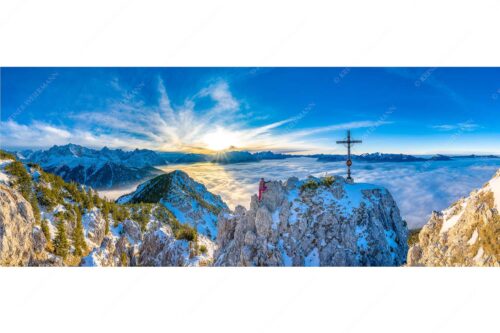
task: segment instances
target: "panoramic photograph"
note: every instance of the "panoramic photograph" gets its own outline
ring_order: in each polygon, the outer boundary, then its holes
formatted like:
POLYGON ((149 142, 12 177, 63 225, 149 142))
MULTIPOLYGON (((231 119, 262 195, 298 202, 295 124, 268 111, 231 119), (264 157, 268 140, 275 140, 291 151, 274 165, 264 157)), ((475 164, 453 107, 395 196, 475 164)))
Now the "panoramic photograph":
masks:
POLYGON ((2 67, 1 74, 0 181, 0 266, 421 266, 500 266, 500 90, 498 86, 500 68, 486 67, 140 67, 2 67))

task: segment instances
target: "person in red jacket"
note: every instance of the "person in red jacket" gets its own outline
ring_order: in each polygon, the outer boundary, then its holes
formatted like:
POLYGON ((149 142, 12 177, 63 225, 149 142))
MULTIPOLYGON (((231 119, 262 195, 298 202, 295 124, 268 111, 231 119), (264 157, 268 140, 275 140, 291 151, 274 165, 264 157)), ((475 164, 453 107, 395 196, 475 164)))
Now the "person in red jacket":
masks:
POLYGON ((264 178, 261 178, 259 184, 258 198, 259 202, 261 201, 263 192, 265 192, 267 189, 266 183, 270 182, 268 181, 264 181, 264 178))

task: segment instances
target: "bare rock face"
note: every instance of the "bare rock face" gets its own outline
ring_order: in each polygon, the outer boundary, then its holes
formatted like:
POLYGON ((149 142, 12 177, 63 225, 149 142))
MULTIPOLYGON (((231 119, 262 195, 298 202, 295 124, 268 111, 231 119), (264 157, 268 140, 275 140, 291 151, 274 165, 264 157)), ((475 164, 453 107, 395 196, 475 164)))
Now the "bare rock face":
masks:
POLYGON ((189 253, 189 246, 187 241, 176 241, 170 228, 168 227, 163 227, 145 235, 140 251, 139 262, 141 266, 182 266, 186 265, 186 252, 189 253))
POLYGON ((41 229, 38 225, 33 228, 32 238, 33 242, 33 249, 36 254, 40 254, 44 252, 45 248, 46 248, 47 242, 46 238, 41 229))
POLYGON ((139 242, 142 238, 141 230, 139 225, 135 222, 131 220, 128 219, 123 222, 123 231, 129 238, 130 239, 135 243, 139 242))
POLYGON ((24 266, 28 264, 33 252, 33 242, 32 237, 35 221, 30 204, 24 199, 20 193, 0 183, 0 266, 24 266))
POLYGON ((429 222, 420 230, 418 243, 411 247, 408 253, 408 265, 415 266, 500 266, 500 169, 493 178, 481 189, 473 192, 466 198, 461 199, 442 212, 433 212, 429 222))
POLYGON ((319 179, 311 177, 301 181, 296 178, 290 178, 285 183, 274 181, 269 183, 260 203, 254 194, 249 210, 238 206, 233 213, 222 212, 219 216, 217 241, 218 249, 215 254, 215 265, 222 266, 394 266, 403 265, 406 261, 408 233, 405 222, 401 219, 398 207, 389 192, 383 188, 367 184, 347 184, 342 177, 328 177, 319 179))

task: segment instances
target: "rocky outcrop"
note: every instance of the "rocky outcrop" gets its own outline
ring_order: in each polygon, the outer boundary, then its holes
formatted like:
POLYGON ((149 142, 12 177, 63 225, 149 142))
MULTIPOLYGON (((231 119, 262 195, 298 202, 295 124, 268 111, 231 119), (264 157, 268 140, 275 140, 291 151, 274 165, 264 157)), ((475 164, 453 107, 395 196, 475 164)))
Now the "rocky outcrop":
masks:
POLYGON ((104 239, 105 235, 106 222, 100 210, 96 208, 94 208, 85 213, 82 217, 82 221, 84 229, 85 236, 87 241, 91 245, 98 245, 102 243, 104 239))
POLYGON ((208 265, 212 262, 213 250, 213 242, 209 239, 200 235, 195 243, 176 239, 171 229, 168 225, 155 225, 148 231, 142 234, 139 227, 134 221, 126 220, 120 227, 114 230, 111 235, 104 238, 100 246, 93 249, 87 256, 82 259, 81 266, 191 266, 208 265), (203 245, 211 250, 204 253, 200 253, 199 249, 194 247, 199 245, 203 245))
POLYGON ((35 221, 30 204, 24 199, 20 193, 0 183, 0 266, 24 266, 28 264, 33 254, 33 242, 32 238, 35 221))
POLYGON ((296 178, 290 178, 284 183, 276 181, 270 182, 261 202, 253 195, 249 211, 239 205, 233 213, 222 212, 219 216, 219 232, 217 238, 218 249, 215 254, 215 265, 222 266, 398 266, 405 263, 407 251, 407 232, 406 224, 400 217, 399 209, 388 191, 383 188, 367 184, 349 184, 341 177, 327 177, 322 179, 312 178, 300 181, 296 178))
POLYGON ((36 224, 31 205, 24 198, 20 193, 13 189, 0 183, 0 266, 63 266, 62 259, 46 251, 47 241, 40 227, 36 224))
POLYGON ((474 191, 466 198, 461 199, 442 212, 433 212, 429 221, 422 229, 419 234, 418 243, 411 247, 408 253, 408 265, 413 266, 500 266, 500 169, 495 176, 481 189, 474 191))
POLYGON ((118 198, 117 203, 123 204, 134 203, 161 203, 173 213, 179 222, 188 224, 196 228, 199 233, 215 240, 217 233, 217 216, 220 212, 228 209, 227 205, 223 202, 220 196, 215 195, 208 191, 204 185, 195 181, 182 171, 177 170, 154 178, 138 186, 136 191, 118 198))
POLYGON ((141 266, 182 266, 187 265, 189 257, 189 245, 187 241, 176 241, 170 228, 166 227, 162 227, 145 235, 142 245, 139 252, 139 261, 141 266))

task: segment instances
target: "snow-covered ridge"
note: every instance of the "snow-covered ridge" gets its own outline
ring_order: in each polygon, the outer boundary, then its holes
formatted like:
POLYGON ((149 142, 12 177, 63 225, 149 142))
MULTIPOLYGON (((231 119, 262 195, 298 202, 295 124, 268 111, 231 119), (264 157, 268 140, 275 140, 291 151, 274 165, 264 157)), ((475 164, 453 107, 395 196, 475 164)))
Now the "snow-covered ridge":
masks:
POLYGON ((182 171, 177 170, 166 174, 158 176, 138 186, 136 190, 131 193, 118 198, 116 202, 120 204, 135 203, 143 202, 150 203, 160 203, 170 210, 179 222, 188 224, 196 228, 199 233, 205 235, 211 239, 215 239, 217 232, 217 215, 228 208, 219 195, 215 195, 208 191, 204 185, 195 181, 182 171))

